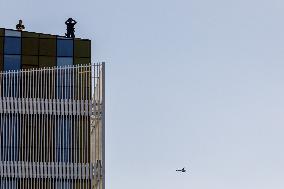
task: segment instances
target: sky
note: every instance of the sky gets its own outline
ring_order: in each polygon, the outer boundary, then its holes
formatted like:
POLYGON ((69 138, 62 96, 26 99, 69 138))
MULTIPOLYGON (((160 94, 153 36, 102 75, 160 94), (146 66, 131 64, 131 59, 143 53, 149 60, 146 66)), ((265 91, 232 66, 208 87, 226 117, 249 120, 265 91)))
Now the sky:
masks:
POLYGON ((65 31, 65 20, 70 17, 78 21, 76 28, 77 37, 92 39, 92 62, 106 61, 106 189, 112 189, 213 189, 268 189, 284 189, 284 153, 283 149, 284 137, 284 48, 284 1, 278 0, 134 0, 59 0, 44 1, 40 0, 0 0, 0 27, 13 28, 21 18, 29 31, 64 35, 65 31), (188 171, 184 174, 174 171, 185 166, 188 171))

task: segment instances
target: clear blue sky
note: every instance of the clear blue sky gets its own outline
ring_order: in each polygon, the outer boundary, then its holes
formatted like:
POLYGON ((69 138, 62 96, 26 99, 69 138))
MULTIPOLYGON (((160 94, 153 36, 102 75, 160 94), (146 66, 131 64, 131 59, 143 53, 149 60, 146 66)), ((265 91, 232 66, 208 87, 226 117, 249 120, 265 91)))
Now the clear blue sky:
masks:
POLYGON ((283 150, 284 132, 284 2, 280 0, 237 0, 233 1, 223 0, 115 0, 76 0, 47 1, 37 0, 0 0, 0 27, 14 28, 19 18, 23 19, 26 29, 30 31, 57 34, 65 34, 64 22, 69 16, 77 20, 76 33, 78 37, 93 39, 93 61, 107 61, 107 100, 106 131, 107 189, 258 189, 284 189, 284 154, 283 150), (188 173, 184 174, 175 173, 175 169, 184 167, 188 168, 188 173))

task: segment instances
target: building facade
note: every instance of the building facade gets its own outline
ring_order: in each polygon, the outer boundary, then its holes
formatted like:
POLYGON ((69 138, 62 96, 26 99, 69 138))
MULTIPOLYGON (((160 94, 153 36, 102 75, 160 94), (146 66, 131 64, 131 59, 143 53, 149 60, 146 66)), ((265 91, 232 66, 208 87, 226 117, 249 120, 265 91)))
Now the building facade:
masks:
POLYGON ((104 63, 91 64, 91 40, 73 39, 57 36, 28 32, 0 29, 0 134, 0 188, 7 189, 34 189, 39 188, 46 189, 101 189, 105 189, 104 168, 104 131, 104 106, 104 63))
POLYGON ((14 70, 35 68, 50 67, 58 66, 75 65, 89 64, 91 61, 91 41, 86 39, 72 38, 68 38, 60 36, 45 34, 30 32, 13 30, 3 29, 0 28, 0 70, 14 70))

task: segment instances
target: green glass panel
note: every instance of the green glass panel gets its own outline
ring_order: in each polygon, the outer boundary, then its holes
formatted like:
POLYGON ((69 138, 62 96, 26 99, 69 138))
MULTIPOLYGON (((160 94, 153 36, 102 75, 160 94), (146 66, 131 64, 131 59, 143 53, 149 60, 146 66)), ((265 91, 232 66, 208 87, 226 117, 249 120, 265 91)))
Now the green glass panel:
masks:
POLYGON ((30 32, 23 31, 22 33, 22 37, 36 38, 39 38, 39 34, 38 33, 30 32))
POLYGON ((3 69, 4 66, 3 61, 3 54, 0 54, 0 71, 3 71, 4 67, 3 69))
POLYGON ((39 47, 38 49, 39 43, 38 38, 22 38, 22 54, 25 55, 38 55, 39 51, 39 47))
POLYGON ((74 64, 77 65, 86 64, 90 64, 91 63, 91 59, 89 58, 75 58, 74 60, 74 64))
POLYGON ((56 58, 54 57, 43 56, 39 56, 39 67, 52 67, 56 66, 56 58))
POLYGON ((38 65, 22 65, 22 69, 27 69, 38 68, 38 65))
POLYGON ((39 37, 42 38, 50 38, 55 39, 57 37, 55 35, 43 34, 39 34, 39 37))
POLYGON ((0 28, 0 36, 4 36, 4 29, 2 28, 0 28))
POLYGON ((22 65, 31 65, 39 67, 38 66, 38 58, 39 60, 38 56, 22 56, 22 65))
POLYGON ((4 44, 4 37, 0 37, 0 54, 1 54, 5 53, 3 52, 4 44))
POLYGON ((51 39, 39 39, 39 55, 52 56, 56 56, 56 39, 54 38, 55 39, 49 38, 51 39))
POLYGON ((91 56, 91 41, 89 40, 78 40, 76 39, 74 43, 74 56, 77 57, 86 57, 90 58, 91 56))

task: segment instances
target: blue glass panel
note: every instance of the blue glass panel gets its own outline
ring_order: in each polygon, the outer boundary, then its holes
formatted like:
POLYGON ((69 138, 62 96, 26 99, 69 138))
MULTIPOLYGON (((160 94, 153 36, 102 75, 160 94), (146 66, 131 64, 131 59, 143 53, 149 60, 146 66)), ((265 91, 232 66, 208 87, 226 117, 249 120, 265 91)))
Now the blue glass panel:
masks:
POLYGON ((62 57, 62 56, 64 57, 68 56, 66 57, 72 57, 73 55, 73 40, 71 39, 57 39, 57 56, 62 57))
POLYGON ((56 79, 57 77, 56 84, 56 94, 57 98, 62 99, 68 99, 73 98, 74 85, 73 87, 74 78, 72 72, 69 70, 60 69, 56 74, 56 79))
POLYGON ((4 54, 21 54, 21 38, 15 37, 5 37, 4 46, 4 54))
POLYGON ((64 66, 73 65, 73 58, 69 57, 58 57, 57 60, 57 66, 64 66))
MULTIPOLYGON (((67 99, 71 98, 72 93, 71 88, 72 79, 72 75, 70 71, 63 70, 59 70, 56 75, 57 77, 57 88, 56 86, 57 92, 57 98, 62 99, 67 99)), ((57 66, 64 66, 73 65, 73 58, 63 57, 58 57, 57 60, 57 66)))
MULTIPOLYGON (((14 71, 10 74, 7 74, 3 75, 2 80, 1 87, 2 85, 2 95, 6 97, 18 97, 19 95, 18 78, 16 74, 13 74, 17 72, 18 71, 14 71)), ((17 54, 16 56, 18 56, 17 54)))
POLYGON ((5 71, 10 70, 20 70, 21 66, 21 56, 19 55, 4 55, 4 69, 5 71))
POLYGON ((17 37, 21 37, 21 32, 20 31, 12 30, 5 30, 5 36, 12 36, 17 37))

